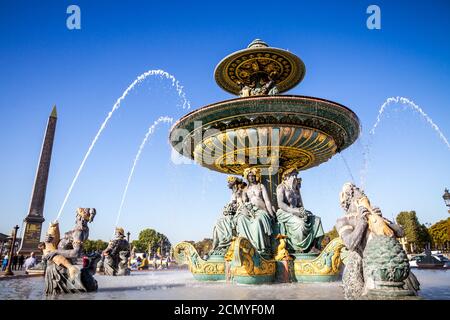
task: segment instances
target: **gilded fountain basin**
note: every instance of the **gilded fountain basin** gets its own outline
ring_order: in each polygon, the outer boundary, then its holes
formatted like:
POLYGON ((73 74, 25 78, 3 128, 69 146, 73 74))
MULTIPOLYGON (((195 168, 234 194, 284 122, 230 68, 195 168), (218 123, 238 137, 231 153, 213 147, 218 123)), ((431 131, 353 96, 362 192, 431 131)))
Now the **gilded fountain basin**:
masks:
POLYGON ((170 142, 177 152, 212 170, 229 174, 241 174, 246 167, 255 166, 270 167, 274 159, 278 162, 280 169, 296 166, 300 170, 311 168, 329 160, 335 153, 343 150, 349 146, 358 138, 360 131, 360 122, 355 113, 343 105, 327 100, 313 97, 286 95, 275 95, 273 96, 253 96, 228 100, 212 104, 196 110, 184 116, 171 128, 170 142))

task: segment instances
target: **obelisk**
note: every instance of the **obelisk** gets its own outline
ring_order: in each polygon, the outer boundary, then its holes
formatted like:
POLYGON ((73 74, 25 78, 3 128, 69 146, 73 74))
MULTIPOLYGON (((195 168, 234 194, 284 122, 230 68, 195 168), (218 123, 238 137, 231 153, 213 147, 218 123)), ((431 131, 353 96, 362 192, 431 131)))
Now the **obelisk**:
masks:
POLYGON ((39 254, 38 244, 40 240, 42 228, 42 224, 44 221, 43 213, 48 177, 51 159, 54 138, 57 119, 57 115, 56 106, 54 106, 49 118, 43 142, 39 161, 34 184, 32 192, 29 210, 28 214, 24 220, 24 225, 19 254, 23 254, 26 255, 32 252, 39 254))

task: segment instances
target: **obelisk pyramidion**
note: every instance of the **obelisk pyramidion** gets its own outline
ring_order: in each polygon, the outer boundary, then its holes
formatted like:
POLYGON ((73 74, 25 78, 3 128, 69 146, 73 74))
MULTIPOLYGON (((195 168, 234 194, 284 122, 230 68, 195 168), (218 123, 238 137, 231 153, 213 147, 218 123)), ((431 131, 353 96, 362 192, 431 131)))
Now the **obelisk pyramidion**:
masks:
POLYGON ((51 159, 54 138, 57 119, 57 115, 56 106, 54 106, 50 116, 49 117, 47 127, 44 138, 32 193, 29 210, 28 214, 24 220, 23 234, 19 251, 20 254, 29 254, 32 252, 39 254, 38 244, 39 244, 42 228, 42 224, 45 220, 43 214, 48 177, 51 159))

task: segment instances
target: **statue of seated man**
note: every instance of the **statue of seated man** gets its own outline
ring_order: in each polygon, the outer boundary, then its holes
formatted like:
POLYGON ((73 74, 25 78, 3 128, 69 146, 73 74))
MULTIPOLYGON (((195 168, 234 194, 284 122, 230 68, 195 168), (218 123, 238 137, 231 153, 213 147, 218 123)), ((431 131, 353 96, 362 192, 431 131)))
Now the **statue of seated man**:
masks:
POLYGON ((65 233, 63 239, 60 239, 59 225, 57 222, 51 224, 46 236, 45 241, 42 245, 43 255, 43 260, 45 264, 45 290, 46 294, 70 293, 96 291, 97 289, 97 281, 93 278, 100 255, 96 254, 88 257, 87 264, 80 270, 73 264, 75 259, 79 258, 83 251, 83 242, 87 240, 89 235, 89 230, 88 223, 93 221, 96 213, 96 209, 84 208, 78 208, 77 210, 75 226, 73 230, 65 233))
POLYGON ((238 207, 243 204, 243 193, 246 183, 234 176, 228 176, 227 179, 228 187, 232 193, 230 202, 223 208, 223 216, 218 219, 213 229, 213 238, 212 249, 208 255, 224 255, 228 249, 234 236, 236 236, 236 223, 235 218, 238 207))
POLYGON ((244 177, 248 182, 248 186, 243 191, 243 204, 238 207, 236 218, 236 231, 238 236, 247 238, 257 250, 261 254, 267 256, 272 254, 270 237, 273 233, 272 224, 272 219, 274 219, 274 214, 269 196, 265 187, 261 182, 261 173, 259 168, 246 168, 243 173, 244 177))
POLYGON ((101 253, 105 258, 103 263, 104 271, 105 275, 114 275, 112 276, 129 275, 131 270, 128 267, 128 260, 130 256, 130 246, 128 242, 125 238, 125 233, 123 228, 117 227, 115 230, 115 238, 109 242, 108 247, 101 253))
POLYGON ((324 233, 320 218, 304 208, 300 192, 301 182, 301 178, 297 177, 299 171, 295 168, 291 168, 282 173, 282 183, 279 184, 276 191, 277 195, 278 209, 276 215, 280 228, 280 233, 287 236, 288 251, 301 252, 320 252, 321 244, 324 233))

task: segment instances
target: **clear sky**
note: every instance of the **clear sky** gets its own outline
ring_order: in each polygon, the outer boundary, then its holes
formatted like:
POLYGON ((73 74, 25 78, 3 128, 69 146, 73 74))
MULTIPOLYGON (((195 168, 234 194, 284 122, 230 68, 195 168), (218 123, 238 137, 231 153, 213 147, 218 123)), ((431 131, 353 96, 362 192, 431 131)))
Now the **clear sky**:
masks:
MULTIPOLYGON (((71 182, 96 132, 118 97, 139 74, 151 69, 162 69, 174 75, 182 84, 193 109, 233 97, 216 85, 213 75, 215 65, 229 53, 244 48, 255 38, 261 38, 272 46, 287 49, 301 57, 308 69, 303 82, 288 93, 314 96, 332 100, 348 106, 360 117, 363 131, 360 140, 343 152, 356 182, 360 182, 364 146, 368 141, 368 132, 374 123, 380 107, 389 96, 408 97, 425 110, 446 136, 450 137, 450 4, 446 1, 295 1, 274 2, 228 1, 222 3, 193 1, 36 1, 2 0, 0 4, 0 145, 1 155, 0 178, 0 232, 7 233, 26 216, 46 122, 54 103, 58 109, 58 120, 46 200, 44 229, 55 218, 71 182), (81 30, 70 30, 66 27, 67 7, 75 3, 81 8, 81 30), (381 31, 366 28, 367 8, 372 3, 381 7, 381 31)), ((229 196, 224 175, 193 165, 176 166, 171 163, 167 124, 160 124, 144 150, 132 181, 119 224, 136 237, 139 230, 150 227, 166 234, 173 243, 184 240, 198 240, 212 236, 212 228, 229 196)), ((365 190, 372 203, 380 207, 388 218, 403 210, 416 210, 421 222, 433 223, 448 216, 442 197, 445 187, 450 187, 450 151, 433 130, 419 115, 401 105, 391 105, 384 116, 373 139, 365 190)), ((135 154, 149 126, 160 116, 181 117, 186 111, 181 108, 182 102, 168 80, 150 77, 132 92, 112 118, 89 158, 70 197, 60 220, 63 232, 72 227, 76 206, 96 207, 99 213, 91 227, 91 238, 108 240, 112 234, 122 194, 135 154)), ((338 201, 338 193, 343 183, 351 179, 342 158, 338 155, 326 163, 302 173, 303 181, 302 196, 307 209, 322 217, 324 229, 329 230, 342 213, 338 201)))

